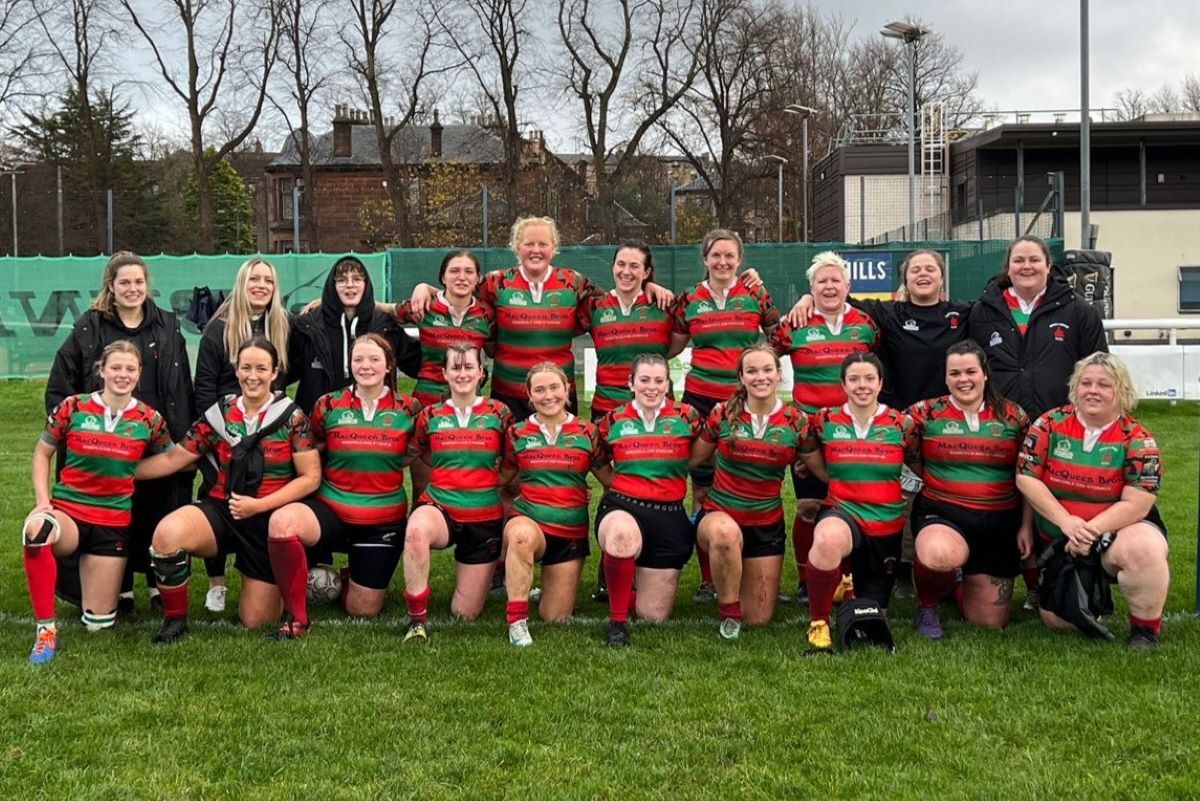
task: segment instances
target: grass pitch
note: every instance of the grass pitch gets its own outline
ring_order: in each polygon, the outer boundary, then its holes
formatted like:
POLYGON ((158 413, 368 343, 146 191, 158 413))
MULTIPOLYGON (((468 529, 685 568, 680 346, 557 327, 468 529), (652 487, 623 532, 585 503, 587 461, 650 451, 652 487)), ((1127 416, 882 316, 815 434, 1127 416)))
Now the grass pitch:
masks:
MULTIPOLYGON (((303 641, 276 645, 237 627, 235 611, 216 617, 202 610, 203 570, 193 582, 193 635, 174 647, 154 648, 148 640, 159 623, 144 611, 142 621, 90 636, 66 609, 59 609, 64 650, 40 670, 25 663, 34 632, 19 556, 18 525, 30 505, 28 461, 42 422, 40 383, 0 383, 0 512, 9 545, 0 550, 0 799, 70 798, 329 799, 949 798, 1194 798, 1200 795, 1200 743, 1194 679, 1200 672, 1200 625, 1193 615, 1199 406, 1146 404, 1138 414, 1163 445, 1166 475, 1160 506, 1171 530, 1173 581, 1161 649, 1149 655, 1048 631, 1019 609, 1006 632, 971 630, 944 608, 948 640, 928 643, 911 632, 912 602, 895 602, 891 614, 900 652, 802 657, 804 609, 781 605, 773 625, 748 632, 733 646, 717 640, 715 605, 693 605, 694 565, 685 573, 675 620, 663 626, 634 625, 634 648, 613 652, 602 647, 606 609, 592 602, 596 555, 589 560, 575 622, 534 626, 535 647, 519 651, 507 645, 501 600, 493 600, 478 623, 455 623, 447 614, 453 566, 448 552, 434 560, 433 639, 425 649, 403 648, 400 580, 380 621, 348 623, 330 609, 317 610, 314 632, 303 641)), ((1127 630, 1120 598, 1113 628, 1122 639, 1127 630)), ((795 582, 789 554, 784 585, 795 582)))

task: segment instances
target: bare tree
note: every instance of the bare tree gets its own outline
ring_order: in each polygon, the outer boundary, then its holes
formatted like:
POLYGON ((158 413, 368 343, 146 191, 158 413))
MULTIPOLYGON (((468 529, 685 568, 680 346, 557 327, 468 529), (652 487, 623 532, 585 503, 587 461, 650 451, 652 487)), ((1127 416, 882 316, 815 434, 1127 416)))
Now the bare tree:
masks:
POLYGON ((406 162, 415 162, 420 154, 396 151, 401 132, 410 127, 422 111, 422 93, 431 79, 448 68, 435 65, 434 54, 436 23, 430 10, 415 0, 399 6, 400 0, 342 0, 351 11, 352 23, 341 30, 340 35, 348 53, 350 66, 366 99, 400 245, 405 248, 415 246, 413 211, 409 205, 410 172, 403 168, 406 162), (403 39, 407 58, 398 59, 385 41, 394 28, 402 24, 404 30, 396 32, 395 39, 403 39), (390 117, 384 113, 393 109, 398 113, 390 117))
POLYGON ((1136 119, 1145 115, 1149 111, 1150 104, 1145 92, 1141 89, 1135 88, 1125 88, 1120 90, 1115 94, 1113 102, 1116 109, 1116 113, 1118 121, 1127 121, 1136 119))
POLYGON ((436 19, 447 40, 470 74, 485 109, 499 133, 504 149, 504 194, 507 213, 513 217, 520 212, 519 185, 524 153, 518 113, 518 91, 527 74, 524 53, 530 39, 526 11, 529 0, 457 0, 440 8, 435 6, 436 19))
POLYGON ((277 5, 269 0, 170 0, 169 11, 160 20, 135 7, 135 0, 119 0, 129 20, 152 52, 155 64, 165 83, 166 93, 178 99, 187 110, 191 155, 196 177, 199 247, 206 251, 213 250, 215 213, 210 176, 218 163, 242 144, 254 129, 265 105, 269 78, 277 60, 280 23, 277 5), (231 120, 233 114, 244 121, 219 136, 214 130, 217 119, 231 120))
POLYGON ((287 125, 290 140, 298 157, 302 180, 310 201, 302 205, 302 223, 308 234, 308 242, 311 250, 320 250, 320 230, 316 204, 310 200, 316 196, 317 179, 313 164, 312 111, 317 98, 324 94, 335 77, 333 48, 330 44, 333 32, 326 20, 332 0, 280 0, 281 14, 280 58, 283 69, 275 71, 281 90, 290 99, 286 107, 272 96, 271 101, 287 125))
POLYGON ((1180 93, 1181 108, 1186 111, 1200 111, 1200 72, 1194 72, 1184 76, 1181 82, 1180 93))
POLYGON ((789 101, 774 90, 781 70, 773 55, 782 52, 783 16, 781 8, 773 3, 761 5, 742 0, 710 0, 703 5, 704 18, 697 47, 703 56, 699 79, 678 106, 678 114, 661 128, 676 148, 682 152, 711 192, 717 224, 741 228, 748 186, 772 168, 763 163, 762 131, 789 101))
POLYGON ((612 189, 635 163, 643 139, 682 98, 695 81, 701 62, 700 49, 693 46, 700 23, 697 3, 686 0, 618 0, 616 10, 608 6, 601 14, 591 0, 567 0, 559 5, 558 26, 561 47, 567 57, 565 89, 582 106, 584 133, 595 173, 600 228, 606 237, 615 241, 617 229, 612 189))
POLYGON ((39 57, 42 53, 43 42, 36 34, 36 18, 32 5, 26 0, 0 0, 0 121, 13 109, 15 100, 25 96, 32 91, 31 80, 40 74, 39 57))

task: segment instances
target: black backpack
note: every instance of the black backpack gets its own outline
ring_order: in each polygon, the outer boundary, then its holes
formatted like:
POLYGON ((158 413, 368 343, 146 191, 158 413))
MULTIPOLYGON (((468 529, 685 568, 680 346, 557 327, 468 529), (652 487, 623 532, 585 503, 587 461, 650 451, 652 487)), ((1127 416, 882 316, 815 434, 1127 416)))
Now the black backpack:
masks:
POLYGON ((284 395, 280 395, 269 403, 258 429, 252 434, 243 437, 233 434, 227 430, 220 402, 205 411, 204 418, 219 436, 232 447, 232 453, 226 479, 226 498, 236 494, 256 498, 265 470, 265 457, 259 442, 274 433, 290 420, 296 407, 294 403, 284 395))

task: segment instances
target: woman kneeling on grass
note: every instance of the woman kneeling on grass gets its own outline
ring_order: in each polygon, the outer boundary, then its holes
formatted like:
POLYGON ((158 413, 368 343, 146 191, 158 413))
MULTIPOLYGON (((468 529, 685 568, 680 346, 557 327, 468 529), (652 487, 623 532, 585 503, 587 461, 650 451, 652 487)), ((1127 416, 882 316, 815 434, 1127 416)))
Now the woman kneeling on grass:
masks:
POLYGON ((990 379, 987 360, 981 348, 971 339, 949 347, 945 362, 945 380, 949 395, 919 402, 909 408, 920 453, 913 470, 923 475, 924 487, 913 506, 911 528, 916 532, 914 574, 918 603, 916 629, 922 636, 939 641, 945 634, 937 611, 942 598, 954 585, 956 570, 963 569, 961 612, 969 623, 998 629, 1008 624, 1014 579, 1020 572, 1021 560, 1028 557, 1032 548, 1032 515, 1015 487, 1015 469, 1018 450, 1028 428, 1028 418, 1018 405, 1005 399, 990 379))
POLYGON ((314 497, 284 506, 270 516, 268 547, 272 569, 283 597, 284 619, 274 638, 287 641, 307 634, 310 624, 306 599, 308 563, 305 551, 320 542, 331 550, 349 553, 349 578, 341 603, 349 615, 372 618, 381 612, 394 571, 402 558, 407 501, 403 483, 408 446, 419 407, 414 398, 395 392, 396 362, 391 343, 378 333, 369 333, 355 339, 349 355, 354 386, 321 396, 315 403, 310 419, 315 445, 325 456, 321 486, 314 497))
POLYGON ((431 466, 430 479, 407 523, 404 547, 405 592, 409 621, 403 641, 422 644, 428 641, 427 618, 431 551, 455 547, 456 584, 451 603, 452 614, 465 619, 475 619, 483 610, 501 547, 503 510, 500 498, 498 464, 503 451, 504 433, 513 420, 508 408, 502 401, 478 396, 478 389, 487 380, 479 347, 459 342, 446 348, 445 376, 450 390, 447 401, 420 410, 409 450, 411 455, 420 454, 431 466))
POLYGON ((272 511, 309 495, 320 485, 320 454, 315 450, 307 418, 285 395, 271 391, 279 373, 278 354, 271 342, 258 336, 240 346, 235 363, 241 394, 227 396, 211 406, 192 427, 180 447, 143 461, 137 472, 137 478, 156 478, 190 467, 207 453, 217 454, 218 478, 209 496, 170 514, 156 528, 150 552, 164 604, 164 622, 152 641, 157 644, 172 643, 187 634, 188 594, 191 556, 208 558, 220 553, 236 552, 235 567, 244 575, 238 613, 244 627, 252 629, 280 618, 281 603, 268 552, 268 522, 272 511))
POLYGON ((610 412, 600 423, 600 442, 604 467, 599 478, 609 488, 599 504, 596 521, 597 537, 602 551, 608 585, 611 622, 606 641, 609 646, 624 646, 630 643, 627 623, 635 576, 637 580, 636 612, 640 617, 659 622, 671 616, 681 571, 689 558, 694 544, 694 529, 684 510, 689 454, 701 425, 698 413, 689 405, 675 401, 669 394, 669 375, 666 360, 658 354, 643 354, 634 359, 630 381, 634 399, 610 412))
POLYGON ((769 623, 777 601, 786 536, 780 492, 784 475, 800 456, 799 449, 807 434, 807 417, 799 407, 779 400, 780 359, 770 344, 759 344, 743 351, 737 363, 738 386, 730 400, 714 407, 693 447, 691 464, 701 464, 717 453, 713 487, 704 499, 697 530, 698 545, 710 555, 720 617, 719 634, 723 640, 737 640, 744 620, 749 626, 769 623))
MULTIPOLYGON (((1153 436, 1130 415, 1138 400, 1127 367, 1116 357, 1099 351, 1077 362, 1069 382, 1069 405, 1047 411, 1031 425, 1018 460, 1017 486, 1034 510, 1034 522, 1042 546, 1062 536, 1068 540, 1067 553, 1081 556, 1099 550, 1101 566, 1117 581, 1128 601, 1130 625, 1129 648, 1148 651, 1157 647, 1169 581, 1167 530, 1154 502, 1161 483, 1161 455, 1153 436)), ((1042 608, 1042 621, 1054 628, 1072 628, 1070 623, 1042 608)))
POLYGON ((23 558, 37 629, 35 644, 29 656, 30 663, 41 664, 52 660, 59 646, 55 617, 56 558, 81 552, 82 619, 89 632, 111 627, 116 619, 118 595, 128 553, 135 468, 144 454, 173 447, 164 421, 158 412, 133 398, 143 366, 138 348, 126 339, 106 345, 95 368, 104 388, 97 393, 68 396, 53 409, 34 453, 31 472, 36 505, 23 525, 23 558), (52 492, 48 493, 51 457, 65 444, 65 462, 52 492))
POLYGON ((526 376, 526 387, 534 414, 508 428, 500 482, 505 485, 519 475, 519 493, 513 503, 512 514, 504 528, 502 561, 505 567, 508 602, 509 641, 517 647, 529 646, 533 643, 529 630, 529 598, 535 561, 542 563, 542 590, 538 609, 543 620, 564 620, 572 614, 584 561, 588 554, 588 473, 600 467, 596 427, 566 411, 570 383, 564 371, 551 361, 535 365, 526 376))
POLYGON ((812 417, 803 450, 815 456, 807 462, 814 475, 828 483, 828 494, 819 513, 807 569, 811 616, 807 639, 812 650, 828 650, 833 647, 829 623, 834 598, 842 578, 842 560, 851 558, 855 593, 887 607, 894 582, 895 566, 900 557, 905 505, 900 480, 907 449, 911 448, 912 418, 877 402, 883 379, 882 364, 874 354, 859 352, 846 357, 841 364, 842 383, 848 399, 843 406, 823 409, 812 417))

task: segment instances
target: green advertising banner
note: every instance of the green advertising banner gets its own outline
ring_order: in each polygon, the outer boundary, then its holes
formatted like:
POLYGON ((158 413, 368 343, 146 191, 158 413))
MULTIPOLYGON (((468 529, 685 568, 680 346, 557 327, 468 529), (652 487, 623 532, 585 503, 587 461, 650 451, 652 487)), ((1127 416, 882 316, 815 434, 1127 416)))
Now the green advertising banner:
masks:
MULTIPOLYGON (((48 374, 56 352, 79 316, 88 308, 99 287, 106 257, 0 258, 0 378, 44 378, 48 374)), ((154 256, 146 258, 150 270, 152 294, 159 305, 179 315, 193 364, 200 334, 185 317, 195 287, 207 286, 215 292, 229 292, 240 265, 249 257, 244 255, 230 254, 214 256, 154 256)), ((263 257, 276 267, 287 309, 294 312, 320 296, 327 273, 340 256, 336 254, 270 254, 263 257)), ((387 254, 355 254, 367 265, 379 299, 387 298, 387 254)))

